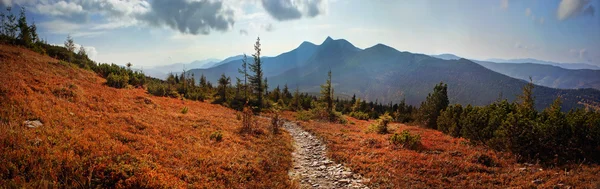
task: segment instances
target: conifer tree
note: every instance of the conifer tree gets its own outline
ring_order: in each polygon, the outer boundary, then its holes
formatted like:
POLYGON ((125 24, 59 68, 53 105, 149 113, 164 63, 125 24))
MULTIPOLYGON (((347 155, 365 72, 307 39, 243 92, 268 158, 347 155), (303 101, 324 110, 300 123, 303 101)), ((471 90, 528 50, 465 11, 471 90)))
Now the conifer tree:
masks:
POLYGON ((421 103, 421 106, 419 110, 419 120, 425 127, 430 128, 437 128, 437 118, 440 114, 440 111, 446 109, 449 103, 447 92, 447 84, 442 82, 434 87, 434 92, 429 94, 428 95, 425 101, 421 103))
POLYGON ((224 73, 223 73, 218 81, 217 91, 216 95, 218 98, 216 102, 218 103, 222 103, 227 102, 228 97, 227 95, 227 91, 228 87, 230 84, 230 77, 226 77, 224 73))
POLYGON ((265 86, 263 82, 263 72, 261 58, 260 59, 261 53, 261 49, 260 38, 257 38, 256 42, 254 46, 255 52, 255 54, 253 54, 254 61, 253 63, 249 65, 250 71, 251 71, 255 74, 254 75, 250 75, 248 78, 253 91, 254 91, 257 99, 257 111, 261 112, 263 105, 263 95, 265 90, 265 86))
POLYGON ((243 55, 242 63, 242 67, 240 70, 238 67, 238 72, 243 75, 244 81, 243 85, 244 97, 245 102, 249 101, 248 100, 248 85, 247 81, 249 76, 248 73, 248 68, 247 57, 245 53, 243 55))
POLYGON ((64 46, 66 47, 68 51, 73 52, 74 52, 75 48, 74 40, 73 39, 70 34, 67 37, 66 42, 65 40, 64 46))
POLYGON ((321 89, 322 101, 324 101, 326 104, 326 109, 330 116, 333 114, 333 91, 331 81, 332 74, 330 69, 329 71, 328 74, 328 79, 327 79, 325 84, 321 85, 321 89))

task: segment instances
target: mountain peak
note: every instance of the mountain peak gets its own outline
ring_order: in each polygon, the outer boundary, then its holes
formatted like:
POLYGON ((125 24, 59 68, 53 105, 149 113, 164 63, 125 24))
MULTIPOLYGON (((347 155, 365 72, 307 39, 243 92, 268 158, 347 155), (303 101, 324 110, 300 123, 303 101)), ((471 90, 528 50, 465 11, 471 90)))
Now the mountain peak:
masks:
POLYGON ((301 43, 299 47, 310 46, 315 46, 315 44, 307 41, 305 41, 301 43))
POLYGON ((328 36, 323 43, 330 42, 328 41, 333 41, 333 39, 329 36, 328 36))

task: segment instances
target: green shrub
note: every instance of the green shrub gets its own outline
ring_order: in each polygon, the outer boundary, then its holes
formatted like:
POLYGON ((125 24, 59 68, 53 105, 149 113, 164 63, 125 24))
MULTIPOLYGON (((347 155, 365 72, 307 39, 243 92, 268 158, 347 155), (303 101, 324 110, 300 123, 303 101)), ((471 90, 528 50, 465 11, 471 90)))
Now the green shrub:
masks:
POLYGON ((335 120, 339 123, 342 124, 348 124, 348 120, 345 118, 341 112, 334 111, 333 113, 334 119, 335 120))
POLYGON ((401 147, 415 150, 416 149, 421 146, 421 138, 419 134, 412 135, 406 130, 405 130, 400 133, 401 134, 395 133, 390 137, 390 141, 393 145, 397 146, 401 146, 401 147))
POLYGON ((167 96, 169 91, 170 91, 168 85, 163 83, 157 82, 150 82, 147 86, 147 92, 155 96, 167 96))
POLYGON ((296 115, 296 119, 298 120, 305 121, 309 121, 313 116, 311 111, 301 110, 302 111, 298 111, 296 115))
POLYGON ((128 75, 124 74, 119 75, 117 74, 111 73, 106 77, 107 81, 107 85, 111 87, 119 88, 123 88, 127 86, 129 79, 128 75))
POLYGON ((387 127, 389 123, 390 121, 391 123, 392 117, 387 113, 383 114, 385 115, 380 116, 376 123, 375 124, 371 124, 368 129, 369 132, 374 132, 380 134, 384 134, 388 133, 388 129, 387 127))
POLYGON ((182 114, 187 114, 189 110, 188 111, 188 107, 183 107, 181 111, 182 114))
POLYGON ((211 133, 210 137, 209 135, 210 140, 214 140, 214 141, 218 142, 222 141, 223 133, 222 135, 221 131, 216 131, 212 133, 211 133))
POLYGON ((368 120, 370 118, 369 114, 363 112, 357 111, 353 112, 350 112, 349 116, 352 117, 353 117, 360 120, 368 120))

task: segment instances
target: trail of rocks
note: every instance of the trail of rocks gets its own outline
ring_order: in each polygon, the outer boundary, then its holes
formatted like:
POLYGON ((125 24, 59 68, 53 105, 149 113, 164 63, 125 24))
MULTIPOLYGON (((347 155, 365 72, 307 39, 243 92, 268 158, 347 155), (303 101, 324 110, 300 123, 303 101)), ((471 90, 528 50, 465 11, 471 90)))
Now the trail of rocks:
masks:
POLYGON ((294 145, 295 149, 293 153, 293 159, 294 167, 289 172, 290 177, 299 181, 301 188, 363 188, 368 189, 368 187, 361 183, 363 182, 362 176, 355 174, 348 168, 329 160, 326 156, 326 146, 317 138, 313 135, 305 131, 298 125, 292 122, 285 122, 283 126, 292 136, 294 140, 294 145))

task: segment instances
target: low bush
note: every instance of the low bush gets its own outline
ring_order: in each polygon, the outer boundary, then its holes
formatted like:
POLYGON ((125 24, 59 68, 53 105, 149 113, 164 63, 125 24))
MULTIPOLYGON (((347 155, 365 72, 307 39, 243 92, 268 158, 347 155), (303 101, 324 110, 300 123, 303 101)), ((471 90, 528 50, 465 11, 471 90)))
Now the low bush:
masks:
POLYGON ((350 112, 349 116, 352 117, 353 117, 360 120, 368 120, 370 118, 369 114, 363 112, 359 112, 359 111, 357 112, 350 112))
POLYGON ((111 87, 119 88, 123 88, 127 86, 129 80, 129 76, 125 74, 117 74, 111 73, 106 77, 107 81, 107 85, 111 87))
POLYGON ((149 93, 156 96, 167 96, 169 91, 170 91, 168 86, 169 85, 158 82, 151 82, 147 85, 147 89, 148 93, 149 93))
POLYGON ((189 110, 188 107, 183 107, 181 111, 182 114, 187 114, 189 110))
POLYGON ((311 111, 303 110, 301 110, 297 112, 296 117, 297 120, 305 121, 309 121, 313 116, 311 111))
POLYGON ((407 130, 405 130, 400 133, 401 134, 395 133, 390 137, 390 141, 393 145, 415 150, 416 149, 421 145, 421 136, 418 134, 413 134, 415 135, 410 134, 407 130))
POLYGON ((387 127, 392 118, 388 113, 383 114, 385 115, 380 116, 376 123, 375 124, 371 124, 368 129, 368 132, 374 132, 380 134, 384 134, 388 133, 388 129, 387 127))
POLYGON ((210 137, 209 135, 210 140, 214 140, 214 141, 218 142, 222 141, 223 133, 222 135, 221 131, 216 131, 212 133, 211 133, 210 137))

